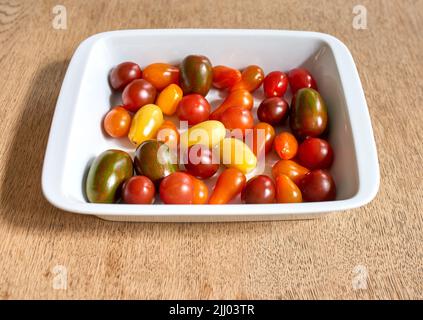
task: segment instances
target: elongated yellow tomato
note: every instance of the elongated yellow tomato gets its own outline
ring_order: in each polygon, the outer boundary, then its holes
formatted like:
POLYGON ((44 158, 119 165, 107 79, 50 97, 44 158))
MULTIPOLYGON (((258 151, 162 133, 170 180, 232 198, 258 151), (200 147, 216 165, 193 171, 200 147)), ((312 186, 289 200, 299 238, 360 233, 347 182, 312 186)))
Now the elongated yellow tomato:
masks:
POLYGON ((195 144, 201 144, 210 147, 210 148, 219 144, 224 138, 226 134, 226 130, 224 126, 220 121, 213 120, 209 120, 200 123, 192 127, 183 133, 180 137, 180 144, 185 147, 189 147, 195 144))
POLYGON ((139 109, 135 115, 132 120, 131 127, 128 136, 129 140, 133 143, 138 146, 143 142, 147 140, 153 139, 156 135, 158 130, 163 122, 163 114, 160 108, 156 105, 152 104, 148 104, 139 109))
POLYGON ((183 92, 182 90, 178 85, 174 84, 171 84, 165 88, 159 95, 156 101, 156 103, 160 108, 165 115, 172 115, 176 112, 177 107, 183 96, 183 92))
POLYGON ((220 147, 220 155, 222 164, 223 164, 229 167, 233 167, 239 170, 245 174, 252 171, 257 165, 257 158, 249 147, 242 141, 238 139, 234 138, 226 138, 221 141, 220 147))

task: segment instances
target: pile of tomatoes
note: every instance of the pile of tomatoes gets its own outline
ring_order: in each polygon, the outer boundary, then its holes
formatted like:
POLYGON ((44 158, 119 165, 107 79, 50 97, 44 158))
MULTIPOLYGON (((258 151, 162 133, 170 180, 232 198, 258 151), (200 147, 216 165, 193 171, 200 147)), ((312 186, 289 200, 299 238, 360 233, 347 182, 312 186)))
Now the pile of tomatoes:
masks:
POLYGON ((318 91, 317 83, 307 69, 297 68, 285 73, 281 71, 273 71, 266 75, 260 67, 255 65, 248 66, 242 71, 226 66, 213 66, 207 56, 189 55, 177 66, 165 63, 150 64, 142 70, 135 62, 124 62, 113 68, 109 75, 110 86, 117 92, 122 91, 122 105, 113 107, 103 118, 104 131, 111 137, 118 138, 127 137, 136 148, 134 157, 121 150, 108 150, 99 155, 91 165, 86 181, 86 193, 88 201, 97 203, 153 204, 158 194, 164 204, 227 204, 240 195, 243 203, 291 203, 334 200, 336 196, 336 187, 329 170, 333 162, 334 154, 331 146, 325 138, 328 132, 327 106, 318 91), (258 174, 247 181, 246 175, 254 173, 258 160, 274 152, 280 159, 272 164, 271 175, 258 174), (206 95, 212 87, 227 93, 225 100, 213 111, 206 95), (255 110, 253 93, 263 86, 264 98, 255 110), (181 131, 174 123, 176 118, 187 123, 187 130, 181 131), (291 106, 284 97, 289 87, 293 95, 291 106), (216 179, 214 187, 210 191, 205 183, 206 179, 216 179), (191 138, 201 131, 205 133, 207 140, 191 138), (183 158, 178 151, 185 147, 187 156, 183 158), (236 161, 236 154, 243 154, 242 161, 236 161), (237 152, 222 152, 226 147, 237 152), (255 123, 254 111, 260 121, 255 123))

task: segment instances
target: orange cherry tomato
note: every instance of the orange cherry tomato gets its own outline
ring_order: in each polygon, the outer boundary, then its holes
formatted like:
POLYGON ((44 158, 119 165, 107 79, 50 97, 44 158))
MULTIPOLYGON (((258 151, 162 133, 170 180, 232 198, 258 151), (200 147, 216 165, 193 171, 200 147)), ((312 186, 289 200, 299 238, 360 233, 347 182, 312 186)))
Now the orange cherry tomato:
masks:
POLYGON ((220 66, 217 66, 213 67, 213 85, 215 88, 222 89, 231 88, 233 85, 241 80, 241 73, 239 70, 224 66, 218 65, 220 66))
POLYGON ((215 187, 209 200, 209 204, 225 204, 237 196, 244 188, 246 184, 246 178, 244 174, 239 170, 235 168, 227 168, 218 178, 215 187))
POLYGON ((251 65, 247 67, 247 68, 243 70, 242 74, 241 81, 237 82, 231 89, 231 91, 235 91, 240 89, 244 89, 250 91, 248 92, 252 92, 259 88, 265 78, 263 70, 259 67, 255 65, 251 65))
POLYGON ((179 142, 179 136, 180 136, 177 128, 174 123, 168 120, 165 120, 158 130, 157 135, 157 140, 166 143, 171 146, 177 146, 179 142))
POLYGON ((160 92, 156 101, 156 105, 158 105, 164 114, 169 116, 174 114, 180 101, 182 100, 183 96, 183 92, 181 88, 177 85, 175 84, 170 84, 170 85, 160 92))
POLYGON ((295 137, 295 136, 288 132, 282 132, 275 137, 274 142, 274 149, 281 159, 288 160, 294 158, 297 152, 298 148, 298 143, 295 137))
POLYGON ((287 175, 282 174, 276 177, 276 202, 281 203, 298 203, 302 202, 302 195, 300 190, 298 187, 287 175))
POLYGON ((244 89, 241 89, 236 91, 231 92, 228 96, 218 108, 211 113, 209 119, 212 120, 219 120, 224 111, 231 107, 242 107, 249 110, 253 108, 254 101, 253 97, 249 91, 244 89))
POLYGON ((230 130, 239 129, 242 131, 243 136, 245 136, 245 129, 252 129, 254 125, 254 119, 251 111, 242 107, 235 106, 229 108, 223 112, 219 120, 224 124, 225 128, 230 130))
POLYGON ((192 179, 194 187, 193 192, 193 204, 206 204, 208 200, 208 189, 205 183, 201 180, 191 175, 190 176, 192 179))
POLYGON ((104 129, 109 136, 117 138, 125 136, 128 134, 131 124, 131 116, 129 112, 121 106, 117 106, 108 112, 105 117, 103 123, 104 129))
POLYGON ((264 153, 266 154, 272 150, 273 143, 275 136, 275 132, 274 127, 269 124, 264 122, 260 122, 253 127, 253 133, 252 150, 257 157, 264 147, 264 153))
POLYGON ((142 77, 149 82, 159 91, 163 90, 163 89, 171 84, 179 84, 179 74, 180 72, 178 67, 165 63, 154 63, 149 65, 145 68, 143 72, 142 77))
POLYGON ((302 166, 291 160, 280 160, 274 164, 272 168, 272 174, 275 179, 280 175, 283 174, 289 177, 294 183, 298 185, 301 180, 310 170, 302 166))

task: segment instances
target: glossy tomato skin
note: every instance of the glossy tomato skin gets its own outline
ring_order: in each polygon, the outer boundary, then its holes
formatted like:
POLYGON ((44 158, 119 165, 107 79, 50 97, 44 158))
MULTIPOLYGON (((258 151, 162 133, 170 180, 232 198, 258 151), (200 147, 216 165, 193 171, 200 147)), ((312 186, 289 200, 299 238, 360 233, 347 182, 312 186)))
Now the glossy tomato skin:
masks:
POLYGON ((329 143, 325 140, 317 138, 308 138, 300 144, 298 151, 298 162, 302 165, 312 170, 317 169, 325 169, 330 168, 333 162, 334 154, 332 148, 329 143))
POLYGON ((142 77, 149 82, 159 91, 163 90, 163 89, 172 84, 179 84, 179 74, 180 72, 178 67, 165 63, 154 63, 149 65, 144 69, 142 77))
POLYGON ((304 201, 311 202, 324 201, 328 201, 335 200, 336 194, 336 188, 335 183, 332 177, 328 171, 319 169, 317 170, 311 171, 304 176, 299 183, 299 187, 301 191, 304 201))
POLYGON ((193 200, 192 204, 206 204, 208 200, 208 188, 206 184, 201 180, 193 176, 191 176, 194 186, 193 196, 193 200))
POLYGON ((272 179, 265 175, 258 175, 247 182, 246 186, 242 192, 241 197, 242 201, 248 204, 260 204, 273 203, 275 200, 276 189, 272 179))
POLYGON ((128 111, 135 112, 139 110, 143 106, 148 104, 152 104, 155 102, 156 94, 156 90, 154 86, 147 81, 143 79, 136 79, 126 86, 122 94, 122 99, 124 106, 128 111))
POLYGON ((268 123, 272 125, 278 125, 283 123, 286 119, 288 115, 289 111, 289 106, 285 99, 278 97, 274 97, 268 98, 262 101, 257 110, 257 115, 260 121, 268 123))
POLYGON ((242 107, 249 110, 253 108, 254 103, 254 99, 251 93, 247 90, 243 89, 239 89, 230 93, 220 106, 216 109, 210 114, 210 120, 219 120, 224 111, 231 107, 242 107))
POLYGON ((144 176, 134 176, 129 179, 125 182, 123 186, 122 197, 123 202, 127 204, 151 204, 154 202, 155 192, 155 187, 152 181, 148 178, 144 176))
POLYGON ((214 189, 209 200, 209 204, 226 204, 240 194, 244 188, 246 183, 246 178, 244 174, 239 170, 235 168, 226 168, 218 178, 214 189))
POLYGON ((190 55, 185 57, 180 66, 180 80, 181 88, 183 89, 184 95, 192 93, 196 93, 201 95, 206 96, 212 84, 213 77, 212 72, 212 65, 210 61, 207 57, 199 55, 190 55))
POLYGON ((188 174, 181 172, 176 172, 166 177, 161 181, 159 190, 160 192, 160 197, 165 204, 192 204, 194 200, 194 183, 192 177, 188 174))
POLYGON ((129 112, 121 106, 116 106, 111 110, 107 113, 103 121, 103 125, 104 129, 109 136, 117 138, 125 136, 128 134, 131 124, 131 116, 129 112))
POLYGON ((288 85, 288 79, 287 75, 283 72, 278 71, 274 71, 270 73, 264 78, 263 85, 264 92, 266 97, 283 97, 287 89, 288 85))
POLYGON ((285 175, 289 177, 295 184, 299 185, 299 184, 302 179, 310 170, 306 168, 291 160, 280 160, 274 164, 272 168, 272 174, 275 179, 280 175, 284 174, 285 175))
POLYGON ((213 86, 218 89, 225 89, 230 88, 234 85, 241 80, 241 73, 239 70, 232 68, 220 65, 218 66, 213 67, 213 86))
POLYGON ((302 195, 300 190, 298 187, 287 175, 282 174, 277 176, 275 180, 276 180, 276 202, 281 203, 298 203, 302 202, 302 195))
POLYGON ((264 78, 264 73, 262 69, 258 66, 256 65, 250 65, 243 70, 241 76, 241 80, 234 85, 232 86, 231 91, 235 91, 241 89, 248 90, 246 91, 253 92, 260 87, 260 86, 263 82, 264 78))
POLYGON ((224 125, 226 129, 230 130, 239 129, 242 131, 243 135, 245 135, 245 129, 252 129, 254 125, 254 119, 252 114, 250 110, 238 106, 234 106, 229 108, 221 114, 220 120, 224 125))
POLYGON ((202 95, 198 94, 190 94, 183 97, 179 103, 176 113, 178 117, 181 121, 188 121, 188 125, 194 125, 206 121, 209 117, 211 109, 210 105, 206 99, 202 95))
POLYGON ((199 145, 194 145, 188 148, 188 158, 185 164, 185 167, 188 172, 194 176, 202 179, 206 179, 211 177, 218 171, 219 167, 219 158, 215 155, 213 150, 205 146, 199 145))
POLYGON ((269 124, 264 122, 260 122, 254 126, 253 131, 253 145, 252 150, 257 157, 263 149, 265 154, 269 153, 272 149, 273 144, 275 136, 275 129, 269 124), (259 134, 259 130, 261 130, 261 134, 259 134))
POLYGON ((295 94, 299 89, 306 88, 311 88, 317 90, 317 86, 316 82, 308 70, 303 68, 298 68, 291 70, 288 74, 288 78, 290 87, 293 94, 295 94))
POLYGON ((142 72, 140 67, 136 63, 130 62, 123 62, 112 69, 109 75, 109 81, 112 88, 116 90, 122 90, 131 82, 136 79, 140 79, 142 76, 142 72))
POLYGON ((296 156, 298 148, 298 143, 295 137, 295 136, 288 132, 282 132, 275 137, 273 146, 275 151, 279 156, 281 159, 288 160, 293 158, 296 156))

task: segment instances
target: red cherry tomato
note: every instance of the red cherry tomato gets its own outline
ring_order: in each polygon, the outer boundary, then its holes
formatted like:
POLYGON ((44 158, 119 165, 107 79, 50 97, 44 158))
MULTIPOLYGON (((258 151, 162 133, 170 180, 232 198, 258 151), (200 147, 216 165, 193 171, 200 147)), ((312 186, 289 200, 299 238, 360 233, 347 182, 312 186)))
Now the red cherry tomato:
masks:
POLYGON ((164 178, 160 184, 160 188, 159 189, 160 193, 160 197, 165 204, 192 204, 194 200, 194 183, 190 175, 182 172, 175 172, 164 178))
POLYGON ((127 110, 120 106, 115 107, 107 113, 104 119, 103 124, 104 129, 109 136, 117 138, 125 136, 128 134, 131 124, 131 116, 127 110))
POLYGON ((218 66, 213 67, 213 85, 215 88, 222 89, 231 88, 233 85, 241 80, 241 73, 239 70, 220 65, 218 66))
POLYGON ((328 171, 318 169, 320 170, 315 170, 308 173, 301 179, 299 185, 304 201, 310 202, 323 201, 327 201, 334 200, 336 196, 336 188, 335 183, 332 177, 328 171))
POLYGON ((241 80, 234 85, 231 89, 231 91, 242 89, 249 90, 247 91, 252 92, 259 88, 262 83, 264 79, 264 73, 262 69, 258 66, 254 65, 250 65, 242 71, 241 78, 241 80))
POLYGON ((253 131, 253 145, 252 150, 257 157, 264 147, 264 153, 266 154, 272 150, 273 143, 275 136, 275 131, 273 127, 269 124, 264 122, 260 122, 254 126, 253 131))
POLYGON ((219 168, 219 159, 212 150, 205 146, 201 145, 194 145, 188 148, 188 158, 186 162, 185 167, 188 172, 194 176, 202 179, 206 179, 212 176, 216 173, 219 168))
POLYGON ((278 97, 273 97, 271 98, 267 98, 261 102, 257 110, 257 115, 260 121, 268 123, 272 125, 277 125, 281 124, 285 121, 288 116, 289 106, 285 99, 278 97))
POLYGON ((302 165, 312 170, 317 169, 324 169, 328 168, 332 165, 333 161, 334 154, 332 149, 329 143, 323 139, 315 138, 308 138, 301 143, 298 149, 298 162, 302 165))
POLYGON ((123 186, 122 197, 123 202, 127 204, 152 204, 154 201, 155 191, 155 187, 152 181, 148 177, 142 176, 134 176, 129 179, 125 182, 123 186))
POLYGON ((258 204, 273 203, 275 200, 276 189, 272 179, 265 175, 258 175, 247 182, 246 186, 242 192, 241 197, 242 201, 248 204, 258 204))
POLYGON ((295 136, 288 132, 282 132, 275 137, 274 142, 274 149, 281 159, 286 160, 288 160, 294 158, 297 152, 298 148, 298 143, 295 137, 295 136))
POLYGON ((122 90, 131 82, 136 79, 140 79, 142 76, 142 72, 140 67, 136 63, 130 62, 125 62, 118 65, 110 71, 109 80, 110 84, 113 89, 118 90, 122 90))
POLYGON ((236 107, 231 107, 222 113, 220 120, 228 130, 240 129, 245 136, 245 129, 252 129, 254 125, 254 119, 252 114, 250 110, 243 108, 244 107, 234 106, 236 107))
POLYGON ((266 76, 263 83, 264 92, 266 97, 282 97, 285 93, 287 89, 288 85, 288 78, 286 74, 282 72, 278 71, 273 71, 266 76))
POLYGON ((235 168, 229 168, 224 170, 217 180, 215 187, 209 200, 209 204, 226 204, 238 195, 239 195, 245 186, 246 182, 246 178, 244 174, 239 170, 235 168))
POLYGON ((124 108, 131 112, 135 112, 143 106, 145 105, 154 103, 156 96, 156 90, 154 86, 147 81, 143 79, 136 79, 126 86, 122 94, 122 100, 124 104, 124 108))
POLYGON ((198 94, 190 94, 183 97, 179 104, 177 108, 177 114, 178 118, 182 121, 188 121, 188 125, 194 125, 207 120, 209 117, 211 109, 210 105, 206 99, 202 95, 198 94))
POLYGON ((317 90, 317 86, 316 82, 312 76, 309 72, 309 71, 303 68, 298 68, 291 70, 288 74, 289 85, 290 85, 292 93, 295 94, 299 89, 306 88, 312 88, 316 90, 317 90))

